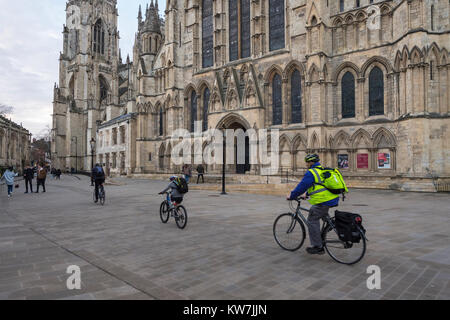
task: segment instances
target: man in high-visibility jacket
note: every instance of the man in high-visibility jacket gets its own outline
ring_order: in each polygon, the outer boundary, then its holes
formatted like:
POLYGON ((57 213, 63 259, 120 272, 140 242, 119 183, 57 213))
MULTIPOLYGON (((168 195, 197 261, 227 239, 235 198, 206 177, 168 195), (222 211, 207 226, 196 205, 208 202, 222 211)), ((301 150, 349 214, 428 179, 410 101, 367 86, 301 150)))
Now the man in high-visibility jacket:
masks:
POLYGON ((305 250, 310 254, 323 254, 325 253, 320 232, 320 220, 328 214, 330 208, 339 205, 339 195, 332 193, 318 183, 323 182, 320 176, 321 170, 320 157, 316 154, 310 154, 305 157, 305 161, 309 169, 302 180, 294 190, 288 196, 288 200, 292 200, 297 198, 307 192, 306 195, 310 197, 309 201, 311 205, 310 212, 308 219, 310 226, 308 226, 311 246, 305 250))

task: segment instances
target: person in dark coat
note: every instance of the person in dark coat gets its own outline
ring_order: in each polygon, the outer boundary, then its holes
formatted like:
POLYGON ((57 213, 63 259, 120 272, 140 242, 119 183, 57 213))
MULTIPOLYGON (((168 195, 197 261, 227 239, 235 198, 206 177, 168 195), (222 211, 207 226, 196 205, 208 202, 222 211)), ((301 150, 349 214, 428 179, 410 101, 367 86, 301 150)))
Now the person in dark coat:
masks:
POLYGON ((37 170, 37 189, 36 193, 39 193, 39 186, 42 185, 44 194, 46 192, 45 185, 46 178, 47 176, 47 172, 46 168, 42 165, 40 165, 37 170))
POLYGON ((26 190, 25 194, 29 193, 28 186, 30 187, 30 192, 33 193, 33 189, 32 182, 34 178, 34 169, 29 166, 27 166, 24 171, 24 178, 26 189, 26 190))
POLYGON ((202 183, 204 183, 204 176, 205 170, 202 164, 200 164, 201 165, 198 165, 196 170, 197 170, 198 174, 197 181, 197 185, 199 182, 200 176, 202 179, 202 183))

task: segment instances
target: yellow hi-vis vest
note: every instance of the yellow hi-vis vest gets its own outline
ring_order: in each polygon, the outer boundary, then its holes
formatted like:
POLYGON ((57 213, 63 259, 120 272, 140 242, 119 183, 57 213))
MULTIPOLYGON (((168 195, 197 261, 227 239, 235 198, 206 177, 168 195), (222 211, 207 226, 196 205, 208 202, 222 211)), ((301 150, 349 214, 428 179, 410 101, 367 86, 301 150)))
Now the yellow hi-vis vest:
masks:
POLYGON ((339 194, 334 194, 326 189, 323 185, 318 185, 318 183, 323 184, 323 180, 321 176, 322 169, 317 167, 307 170, 313 174, 315 180, 315 184, 306 191, 310 197, 309 201, 311 205, 314 205, 330 201, 334 199, 339 198, 339 194))

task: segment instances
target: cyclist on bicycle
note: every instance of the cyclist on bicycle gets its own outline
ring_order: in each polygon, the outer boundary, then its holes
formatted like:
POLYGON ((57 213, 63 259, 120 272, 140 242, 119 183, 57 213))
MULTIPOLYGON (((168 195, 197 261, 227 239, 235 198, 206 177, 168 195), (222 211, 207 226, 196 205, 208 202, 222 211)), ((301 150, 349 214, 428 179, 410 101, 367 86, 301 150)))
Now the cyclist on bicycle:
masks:
POLYGON ((323 254, 325 253, 320 232, 320 219, 321 219, 327 216, 330 208, 338 206, 339 202, 339 195, 332 193, 322 186, 318 185, 319 181, 319 175, 321 170, 320 157, 316 154, 310 154, 305 157, 305 161, 309 169, 302 180, 294 190, 288 196, 287 200, 293 200, 304 194, 306 191, 306 196, 310 197, 309 201, 311 205, 308 221, 310 224, 308 227, 311 246, 305 250, 310 254, 323 254))
POLYGON ((178 177, 177 176, 173 176, 171 177, 170 178, 170 183, 167 188, 160 192, 159 194, 163 194, 170 190, 170 198, 167 199, 171 208, 173 208, 173 203, 180 204, 183 200, 183 194, 179 192, 178 187, 176 181, 178 177))
POLYGON ((102 167, 98 162, 92 170, 91 178, 91 182, 95 182, 95 199, 96 197, 95 203, 97 203, 99 198, 99 186, 103 185, 103 184, 105 181, 105 175, 104 171, 102 167))

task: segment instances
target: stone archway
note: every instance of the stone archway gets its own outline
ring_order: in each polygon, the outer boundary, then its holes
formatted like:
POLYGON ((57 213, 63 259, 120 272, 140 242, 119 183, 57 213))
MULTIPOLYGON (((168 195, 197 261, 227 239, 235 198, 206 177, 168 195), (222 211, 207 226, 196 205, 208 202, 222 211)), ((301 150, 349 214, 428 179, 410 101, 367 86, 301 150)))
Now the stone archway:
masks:
MULTIPOLYGON (((234 141, 234 164, 227 164, 227 170, 234 173, 239 174, 244 174, 251 170, 250 159, 250 143, 248 135, 245 135, 245 142, 239 142, 237 137, 235 134, 234 141), (242 150, 242 146, 240 149, 238 143, 244 143, 244 163, 238 162, 238 151, 242 150)), ((232 113, 224 117, 218 124, 216 128, 220 130, 223 129, 242 130, 245 134, 251 127, 247 120, 241 116, 237 114, 232 113)))

